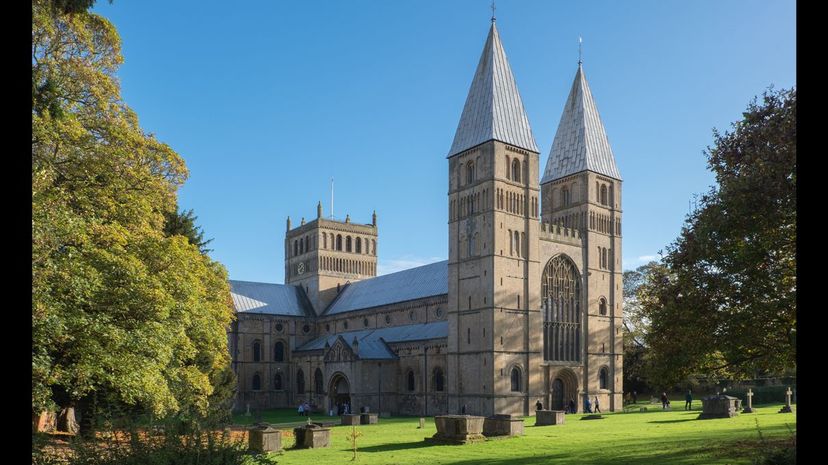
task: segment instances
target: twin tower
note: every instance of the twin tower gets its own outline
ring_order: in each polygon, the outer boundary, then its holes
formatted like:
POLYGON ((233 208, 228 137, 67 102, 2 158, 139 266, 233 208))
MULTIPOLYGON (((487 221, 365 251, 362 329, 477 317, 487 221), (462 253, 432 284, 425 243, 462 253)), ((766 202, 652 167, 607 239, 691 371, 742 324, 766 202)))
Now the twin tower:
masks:
POLYGON ((573 401, 580 411, 583 400, 598 398, 603 410, 622 407, 622 363, 621 178, 580 62, 542 176, 538 149, 494 21, 473 79, 449 154, 448 355, 448 368, 451 397, 449 411, 473 410, 480 413, 530 413, 538 399, 548 408, 563 409, 573 401))

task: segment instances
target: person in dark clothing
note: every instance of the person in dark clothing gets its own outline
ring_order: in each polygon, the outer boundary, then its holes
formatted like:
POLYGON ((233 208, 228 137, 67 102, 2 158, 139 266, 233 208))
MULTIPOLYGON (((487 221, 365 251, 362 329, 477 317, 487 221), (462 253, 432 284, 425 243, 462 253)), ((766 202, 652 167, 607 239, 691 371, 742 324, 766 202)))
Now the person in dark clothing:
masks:
POLYGON ((692 395, 691 390, 688 390, 686 395, 685 398, 686 402, 685 406, 685 410, 691 410, 692 408, 692 395))
POLYGON ((666 392, 663 392, 661 396, 661 400, 663 409, 666 409, 669 405, 669 401, 666 395, 666 392))
POLYGON ((594 404, 594 411, 597 413, 601 413, 599 405, 599 400, 597 396, 595 396, 594 404))
POLYGON ((574 399, 570 399, 569 404, 569 413, 576 413, 576 405, 574 399))
POLYGON ((543 405, 541 401, 539 399, 536 403, 536 410, 543 410, 543 405))
POLYGON ((632 398, 633 404, 636 404, 637 402, 637 393, 638 392, 634 391, 632 393, 632 398))
POLYGON ((463 404, 461 410, 461 414, 464 415, 466 414, 466 404, 463 404))

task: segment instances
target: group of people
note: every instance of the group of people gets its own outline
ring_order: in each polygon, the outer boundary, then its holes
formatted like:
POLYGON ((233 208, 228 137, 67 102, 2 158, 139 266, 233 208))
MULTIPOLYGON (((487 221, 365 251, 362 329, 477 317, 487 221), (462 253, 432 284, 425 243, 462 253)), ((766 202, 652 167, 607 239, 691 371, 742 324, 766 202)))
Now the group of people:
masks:
POLYGON ((637 392, 635 391, 631 391, 633 392, 628 392, 625 394, 624 401, 625 404, 636 404, 637 402, 637 392))
MULTIPOLYGON (((584 404, 584 413, 602 413, 600 409, 599 399, 596 395, 592 404, 587 396, 585 399, 584 404)), ((570 402, 573 404, 575 402, 570 402)))
POLYGON ((351 412, 351 408, 350 403, 346 401, 346 402, 337 404, 337 415, 340 416, 346 414, 350 414, 351 412))
POLYGON ((301 401, 298 408, 298 412, 300 416, 308 416, 311 411, 311 408, 309 404, 305 401, 301 401))

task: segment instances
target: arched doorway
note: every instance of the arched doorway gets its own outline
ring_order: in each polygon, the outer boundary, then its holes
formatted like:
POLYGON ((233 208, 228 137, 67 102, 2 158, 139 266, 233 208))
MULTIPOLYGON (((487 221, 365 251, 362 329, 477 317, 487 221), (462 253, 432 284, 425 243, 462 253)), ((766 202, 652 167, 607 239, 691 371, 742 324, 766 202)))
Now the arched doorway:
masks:
POLYGON ((553 380, 550 386, 550 405, 552 410, 566 410, 571 400, 574 401, 576 410, 579 409, 578 378, 571 369, 566 368, 553 375, 553 380))
POLYGON ((353 407, 350 396, 350 386, 347 377, 341 373, 337 373, 332 376, 328 390, 330 407, 338 416, 346 404, 350 406, 353 414, 353 407))
POLYGON ((552 385, 552 395, 551 410, 565 410, 564 395, 564 387, 563 382, 560 378, 556 378, 552 385))

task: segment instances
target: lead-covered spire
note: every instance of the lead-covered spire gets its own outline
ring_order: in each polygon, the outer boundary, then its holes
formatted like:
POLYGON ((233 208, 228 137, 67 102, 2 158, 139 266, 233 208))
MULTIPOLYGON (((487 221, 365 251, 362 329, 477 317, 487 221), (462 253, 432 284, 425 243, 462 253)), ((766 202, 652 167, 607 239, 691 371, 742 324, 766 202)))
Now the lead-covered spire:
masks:
POLYGON ((539 152, 534 138, 510 67, 494 21, 492 21, 491 28, 474 76, 448 157, 449 157, 490 140, 496 140, 535 152, 539 152))
POLYGON ((541 184, 555 180, 581 171, 588 170, 616 179, 621 180, 609 142, 580 63, 559 124, 547 162, 541 184))

